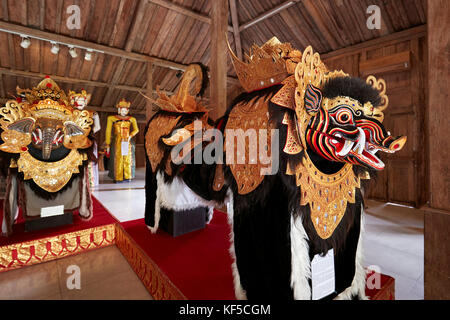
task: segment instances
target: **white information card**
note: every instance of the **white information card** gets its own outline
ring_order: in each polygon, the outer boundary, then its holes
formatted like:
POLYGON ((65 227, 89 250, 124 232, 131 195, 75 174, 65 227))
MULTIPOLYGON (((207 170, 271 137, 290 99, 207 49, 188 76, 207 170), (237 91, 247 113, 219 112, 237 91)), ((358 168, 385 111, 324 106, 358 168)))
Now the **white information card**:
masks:
POLYGON ((334 250, 330 249, 325 256, 315 255, 311 263, 312 281, 312 299, 315 300, 321 299, 329 295, 335 291, 335 279, 334 256, 334 250))
POLYGON ((64 214, 64 205, 58 205, 60 206, 45 207, 41 208, 41 212, 40 213, 41 217, 49 217, 53 216, 62 215, 64 214))
POLYGON ((123 142, 121 142, 121 152, 122 156, 128 156, 129 148, 129 142, 125 141, 123 142))

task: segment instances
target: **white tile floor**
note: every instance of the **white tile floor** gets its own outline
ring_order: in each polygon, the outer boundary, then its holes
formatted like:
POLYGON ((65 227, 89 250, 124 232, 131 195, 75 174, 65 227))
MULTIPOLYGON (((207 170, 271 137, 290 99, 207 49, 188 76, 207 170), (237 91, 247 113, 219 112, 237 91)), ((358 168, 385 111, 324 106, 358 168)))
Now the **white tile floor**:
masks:
POLYGON ((421 210, 373 201, 367 201, 368 208, 365 217, 364 253, 366 266, 373 265, 379 266, 382 273, 389 275, 395 278, 395 289, 396 299, 401 300, 411 300, 424 299, 424 216, 421 210))
MULTIPOLYGON (((368 208, 365 217, 364 253, 366 266, 374 265, 379 267, 382 273, 389 275, 395 278, 396 299, 401 300, 409 299, 414 300, 424 298, 424 240, 423 234, 424 226, 422 211, 416 209, 373 201, 367 201, 368 208)), ((136 177, 133 181, 116 184, 106 176, 106 172, 100 173, 100 185, 94 190, 94 194, 120 222, 143 218, 145 207, 145 168, 136 169, 136 177)))
POLYGON ((0 300, 14 300, 18 299, 31 300, 89 300, 93 299, 108 300, 126 300, 130 299, 137 300, 148 300, 152 297, 116 246, 109 246, 64 258, 5 272, 0 273, 0 300), (70 278, 74 271, 68 271, 68 266, 77 266, 79 270, 80 287, 69 289, 67 283, 73 282, 70 278))
POLYGON ((138 168, 136 171, 136 178, 129 182, 114 183, 107 175, 107 171, 99 173, 100 184, 94 188, 93 195, 121 222, 144 218, 145 206, 145 168, 138 168))

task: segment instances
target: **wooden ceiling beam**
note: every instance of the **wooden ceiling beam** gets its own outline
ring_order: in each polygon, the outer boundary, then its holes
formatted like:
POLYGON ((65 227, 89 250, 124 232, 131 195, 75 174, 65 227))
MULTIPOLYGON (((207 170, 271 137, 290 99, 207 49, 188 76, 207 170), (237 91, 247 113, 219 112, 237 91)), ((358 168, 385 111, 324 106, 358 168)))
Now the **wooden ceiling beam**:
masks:
MULTIPOLYGON (((133 52, 129 52, 125 50, 107 46, 96 43, 65 36, 60 34, 56 34, 24 26, 2 21, 0 21, 0 31, 18 33, 41 39, 45 39, 47 41, 53 41, 70 45, 88 48, 110 55, 141 62, 150 62, 157 66, 183 71, 186 69, 187 65, 160 58, 150 56, 133 52)), ((238 83, 238 79, 232 77, 228 77, 227 81, 234 84, 238 83)), ((10 48, 14 47, 11 43, 10 48)), ((11 56, 13 61, 15 57, 11 56)))
MULTIPOLYGON (((91 106, 90 105, 86 108, 89 110, 99 112, 110 112, 117 113, 117 108, 113 107, 114 106, 109 107, 91 106)), ((0 104, 4 104, 8 101, 12 99, 10 98, 4 97, 0 97, 0 104)), ((138 115, 145 115, 145 110, 137 110, 133 111, 133 114, 138 115)))
MULTIPOLYGON (((143 8, 145 0, 140 1, 138 7, 136 7, 133 19, 133 24, 131 28, 131 34, 127 37, 125 47, 125 51, 130 52, 135 42, 135 38, 134 34, 138 28, 141 20, 142 20, 143 8)), ((126 61, 126 59, 122 57, 117 65, 113 76, 110 82, 113 85, 117 85, 124 68, 126 61)), ((109 87, 103 99, 102 106, 103 107, 110 104, 111 96, 114 90, 114 87, 109 87)), ((117 31, 117 25, 119 21, 121 12, 123 8, 123 2, 125 1, 121 0, 120 5, 119 11, 116 15, 116 22, 114 28, 115 31, 117 31)), ((112 46, 114 41, 115 34, 114 32, 110 40, 109 45, 112 46)))
MULTIPOLYGON (((108 83, 104 82, 73 78, 54 75, 51 76, 52 80, 68 83, 81 85, 82 84, 89 86, 98 87, 103 87, 115 89, 120 90, 124 90, 136 92, 147 92, 147 87, 138 87, 126 85, 121 85, 108 83)), ((18 76, 38 79, 42 79, 47 75, 45 74, 27 71, 17 70, 0 67, 0 75, 5 74, 5 75, 18 76)), ((173 92, 161 90, 163 92, 167 95, 172 95, 173 92)), ((152 91, 156 94, 156 89, 152 91)))
POLYGON ((132 25, 129 33, 127 37, 125 48, 125 51, 130 52, 131 52, 137 36, 140 29, 139 30, 144 15, 145 13, 145 5, 147 4, 147 0, 140 0, 139 4, 138 5, 136 14, 132 22, 132 25))
POLYGON ((232 20, 233 30, 235 42, 236 52, 237 56, 241 61, 242 59, 242 47, 240 35, 239 24, 237 12, 236 0, 229 0, 230 11, 232 20))
POLYGON ((239 30, 242 31, 254 25, 255 24, 260 22, 284 10, 290 7, 300 1, 301 0, 290 0, 282 3, 266 12, 265 12, 253 19, 245 23, 239 27, 239 30))
MULTIPOLYGON (((170 10, 176 11, 176 12, 190 17, 197 20, 201 21, 205 23, 211 24, 211 19, 210 17, 186 8, 165 0, 146 0, 149 2, 166 8, 170 10)), ((233 32, 233 27, 229 26, 228 27, 228 31, 233 32)))
POLYGON ((66 44, 80 47, 89 48, 110 55, 142 62, 152 62, 159 66, 185 71, 186 65, 163 59, 149 56, 120 49, 70 37, 62 35, 39 30, 7 22, 0 21, 0 30, 23 34, 28 36, 66 44))
POLYGON ((317 9, 318 2, 310 0, 305 0, 302 2, 305 7, 308 15, 313 19, 317 26, 320 32, 332 49, 333 50, 337 50, 340 46, 338 42, 334 37, 333 33, 329 29, 329 21, 324 18, 323 13, 317 9))
POLYGON ((215 108, 211 110, 210 115, 212 119, 217 119, 226 113, 227 105, 227 84, 226 80, 227 68, 227 48, 226 37, 227 33, 226 29, 228 18, 228 1, 225 0, 212 1, 211 17, 212 15, 212 23, 210 28, 211 48, 210 71, 211 69, 210 86, 210 103, 215 108))

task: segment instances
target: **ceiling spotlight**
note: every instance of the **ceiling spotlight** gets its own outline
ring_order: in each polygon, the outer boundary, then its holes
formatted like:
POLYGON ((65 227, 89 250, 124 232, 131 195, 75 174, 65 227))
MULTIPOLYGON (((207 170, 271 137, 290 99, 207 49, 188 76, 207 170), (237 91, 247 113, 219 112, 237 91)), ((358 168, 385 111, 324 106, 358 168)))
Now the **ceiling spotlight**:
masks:
POLYGON ((71 46, 69 46, 69 52, 72 58, 76 58, 78 55, 75 48, 71 46))
POLYGON ((92 59, 92 53, 93 51, 91 49, 87 49, 85 55, 85 60, 87 61, 91 61, 92 59))
POLYGON ((22 48, 26 49, 31 45, 31 41, 30 40, 28 37, 22 37, 22 39, 21 44, 20 44, 22 48))
POLYGON ((51 42, 52 46, 51 49, 51 53, 56 54, 54 55, 58 54, 59 50, 59 45, 55 42, 51 42))

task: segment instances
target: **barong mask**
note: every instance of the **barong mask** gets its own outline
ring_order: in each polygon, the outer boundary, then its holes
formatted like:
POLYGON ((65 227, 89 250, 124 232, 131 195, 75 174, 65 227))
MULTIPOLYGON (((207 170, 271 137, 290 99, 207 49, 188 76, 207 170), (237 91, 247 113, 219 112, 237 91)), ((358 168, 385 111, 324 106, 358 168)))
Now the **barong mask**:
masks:
POLYGON ((20 98, 8 101, 4 107, 0 108, 0 125, 3 131, 1 137, 3 142, 0 146, 1 151, 18 154, 17 164, 13 160, 12 166, 17 166, 19 171, 24 173, 24 180, 31 179, 39 186, 49 192, 56 192, 65 186, 73 174, 79 172, 78 167, 86 157, 76 150, 91 147, 92 142, 88 137, 93 122, 91 112, 84 110, 75 110, 71 107, 65 94, 54 81, 47 77, 31 90, 17 88, 17 92, 20 98))
POLYGON ((295 149, 299 152, 304 149, 310 149, 323 158, 332 161, 354 164, 378 170, 384 169, 385 165, 376 155, 378 151, 393 153, 402 149, 407 140, 405 136, 393 137, 382 125, 384 118, 383 110, 388 107, 388 98, 386 94, 386 82, 382 79, 377 80, 374 76, 369 76, 365 83, 361 80, 355 79, 341 71, 329 72, 321 61, 318 53, 313 53, 312 48, 308 47, 303 53, 302 62, 297 65, 294 76, 284 82, 285 86, 280 91, 271 101, 279 103, 281 98, 286 106, 285 95, 289 91, 289 95, 295 102, 296 128, 289 128, 291 136, 297 134, 298 144, 295 149))
MULTIPOLYGON (((318 235, 323 239, 329 238, 339 224, 346 211, 348 204, 355 203, 356 189, 361 188, 361 179, 370 179, 369 170, 353 170, 354 165, 360 166, 364 169, 382 170, 385 165, 375 154, 379 151, 391 153, 401 150, 406 142, 406 137, 402 136, 394 138, 382 125, 384 117, 383 111, 388 105, 385 81, 369 75, 366 81, 351 77, 342 71, 329 71, 321 60, 319 55, 309 46, 302 52, 295 50, 287 43, 281 43, 274 37, 261 47, 253 46, 245 62, 238 59, 229 47, 230 54, 239 80, 246 91, 250 92, 278 84, 283 86, 269 99, 285 113, 281 123, 287 128, 286 140, 281 151, 295 159, 296 154, 301 161, 287 162, 286 175, 294 176, 301 193, 300 206, 309 206, 311 220, 318 235), (319 168, 309 155, 315 154, 315 159, 321 159, 319 168), (344 163, 336 167, 335 163, 344 163)), ((261 179, 257 173, 252 174, 247 170, 234 175, 239 186, 247 181, 255 182, 245 193, 252 192, 260 183, 261 179)), ((252 117, 240 117, 235 127, 245 127, 252 117)))

